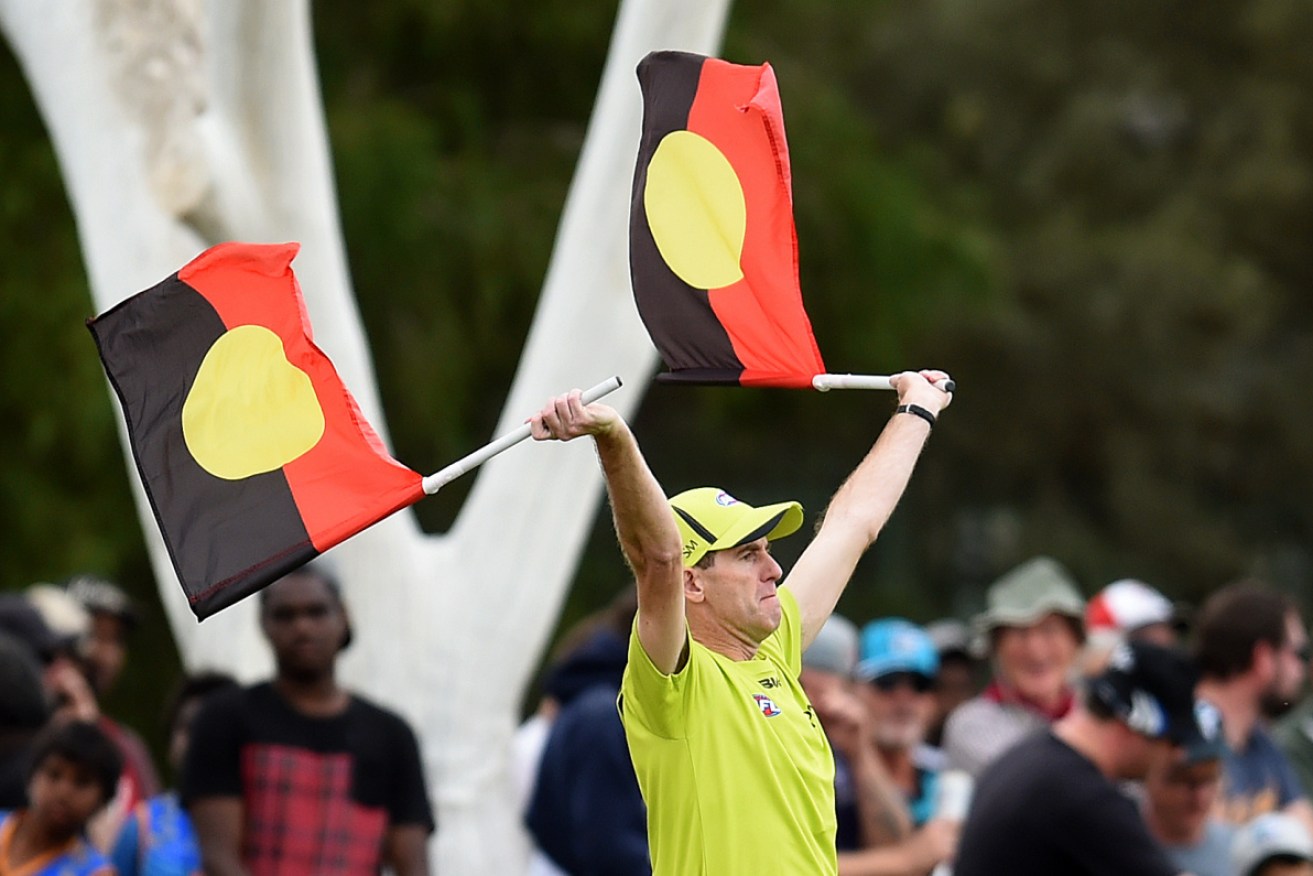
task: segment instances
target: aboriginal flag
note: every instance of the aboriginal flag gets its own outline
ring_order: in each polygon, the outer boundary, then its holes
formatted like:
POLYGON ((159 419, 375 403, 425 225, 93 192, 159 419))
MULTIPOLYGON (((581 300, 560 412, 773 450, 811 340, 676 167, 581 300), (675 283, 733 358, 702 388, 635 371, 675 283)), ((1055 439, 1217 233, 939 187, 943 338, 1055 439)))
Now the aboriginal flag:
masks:
POLYGON ((338 543, 424 495, 421 476, 391 459, 326 357, 314 344, 304 304, 291 264, 299 244, 262 245, 227 242, 207 250, 175 274, 88 322, 107 372, 122 405, 135 461, 179 578, 193 610, 201 620, 252 593, 338 543))
POLYGON ((644 101, 644 116, 631 202, 631 276, 639 313, 670 371, 657 378, 664 381, 810 388, 812 376, 825 371, 801 297, 788 153, 777 83, 770 65, 742 66, 683 52, 656 52, 643 59, 637 70, 644 101))

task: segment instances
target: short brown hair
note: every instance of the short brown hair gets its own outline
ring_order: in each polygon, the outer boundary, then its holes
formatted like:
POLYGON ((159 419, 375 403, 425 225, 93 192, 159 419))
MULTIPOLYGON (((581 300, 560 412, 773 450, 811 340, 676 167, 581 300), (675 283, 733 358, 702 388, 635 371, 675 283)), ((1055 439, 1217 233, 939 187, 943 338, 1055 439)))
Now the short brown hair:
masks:
POLYGON ((1195 657, 1203 677, 1224 680, 1246 672, 1252 667, 1254 646, 1264 641, 1274 648, 1281 648, 1288 642, 1287 617, 1297 610, 1290 598, 1259 582, 1245 581, 1226 586, 1212 594, 1205 602, 1196 619, 1195 657))

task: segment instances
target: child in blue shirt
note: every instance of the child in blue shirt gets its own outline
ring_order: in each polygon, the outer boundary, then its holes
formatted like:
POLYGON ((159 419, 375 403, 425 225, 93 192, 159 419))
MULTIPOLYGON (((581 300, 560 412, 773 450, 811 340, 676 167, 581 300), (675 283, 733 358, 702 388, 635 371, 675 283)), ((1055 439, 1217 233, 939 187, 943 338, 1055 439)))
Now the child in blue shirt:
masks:
POLYGON ((27 786, 29 807, 4 814, 0 826, 0 876, 21 873, 25 876, 111 876, 115 872, 107 860, 84 839, 86 823, 114 796, 122 769, 122 760, 114 744, 96 725, 76 720, 51 727, 35 742, 27 786))
MULTIPOLYGON (((202 863, 196 836, 188 815, 180 803, 176 792, 167 792, 140 803, 125 823, 111 855, 119 876, 199 876, 202 872, 202 863)), ((239 686, 233 678, 219 673, 203 673, 184 680, 172 697, 168 711, 170 735, 169 760, 176 773, 183 762, 189 742, 190 723, 207 696, 239 686)))

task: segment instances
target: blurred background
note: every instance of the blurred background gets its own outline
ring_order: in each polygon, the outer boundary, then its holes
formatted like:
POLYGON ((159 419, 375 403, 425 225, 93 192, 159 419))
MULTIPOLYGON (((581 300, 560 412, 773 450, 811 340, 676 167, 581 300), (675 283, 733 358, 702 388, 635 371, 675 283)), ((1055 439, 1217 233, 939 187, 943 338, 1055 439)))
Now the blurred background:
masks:
MULTIPOLYGON (((833 0, 824 4, 757 0, 733 8, 722 57, 776 67, 788 122, 804 297, 830 371, 876 373, 933 365, 953 373, 961 392, 935 433, 908 494, 839 606, 850 618, 903 614, 919 621, 974 612, 993 578, 1037 552, 1053 555, 1074 571, 1088 595, 1117 577, 1136 576, 1187 602, 1239 576, 1262 576, 1309 603, 1313 578, 1313 405, 1307 404, 1313 354, 1313 5, 1282 0, 1042 3, 1025 0, 833 0)), ((351 267, 398 459, 431 472, 489 439, 529 327, 613 27, 617 3, 319 0, 314 5, 318 58, 351 267)), ((93 313, 72 219, 47 137, 12 55, 0 44, 0 528, 0 590, 90 571, 118 580, 140 603, 146 619, 131 643, 134 665, 105 707, 144 730, 154 726, 179 662, 150 575, 109 393, 84 322, 93 313)), ((807 393, 652 386, 634 428, 668 491, 714 482, 751 503, 797 497, 813 519, 889 417, 889 393, 807 393)), ((629 583, 603 507, 561 620, 561 630, 629 583)), ((415 509, 426 530, 445 530, 472 482, 468 477, 415 509)), ((806 539, 781 542, 786 568, 806 539)))

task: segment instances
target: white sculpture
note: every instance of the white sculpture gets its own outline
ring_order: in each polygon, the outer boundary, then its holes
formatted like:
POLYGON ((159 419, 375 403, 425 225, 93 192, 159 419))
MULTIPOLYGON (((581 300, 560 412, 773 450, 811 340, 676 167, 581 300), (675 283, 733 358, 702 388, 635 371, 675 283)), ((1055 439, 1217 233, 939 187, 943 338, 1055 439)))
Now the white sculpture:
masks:
MULTIPOLYGON (((387 440, 372 370, 350 287, 313 57, 308 4, 299 0, 0 0, 0 25, 27 77, 54 143, 73 208, 96 307, 100 311, 167 276, 211 243, 228 239, 303 242, 296 266, 319 344, 329 353, 366 415, 387 440)), ((361 643, 343 661, 344 681, 407 715, 420 734, 440 827, 432 861, 440 874, 513 874, 523 870, 523 844, 507 771, 508 748, 523 691, 555 621, 602 488, 592 453, 586 444, 518 447, 486 464, 450 533, 426 537, 407 512, 395 516, 334 550, 361 643)), ((628 294, 626 216, 641 108, 633 67, 648 50, 674 47, 713 55, 719 43, 729 0, 625 0, 535 320, 497 431, 510 430, 553 393, 620 374, 629 384, 612 398, 622 411, 632 411, 656 361, 628 294)), ((162 597, 186 665, 221 667, 251 680, 271 668, 249 600, 198 626, 187 607, 139 486, 137 497, 162 597)))

